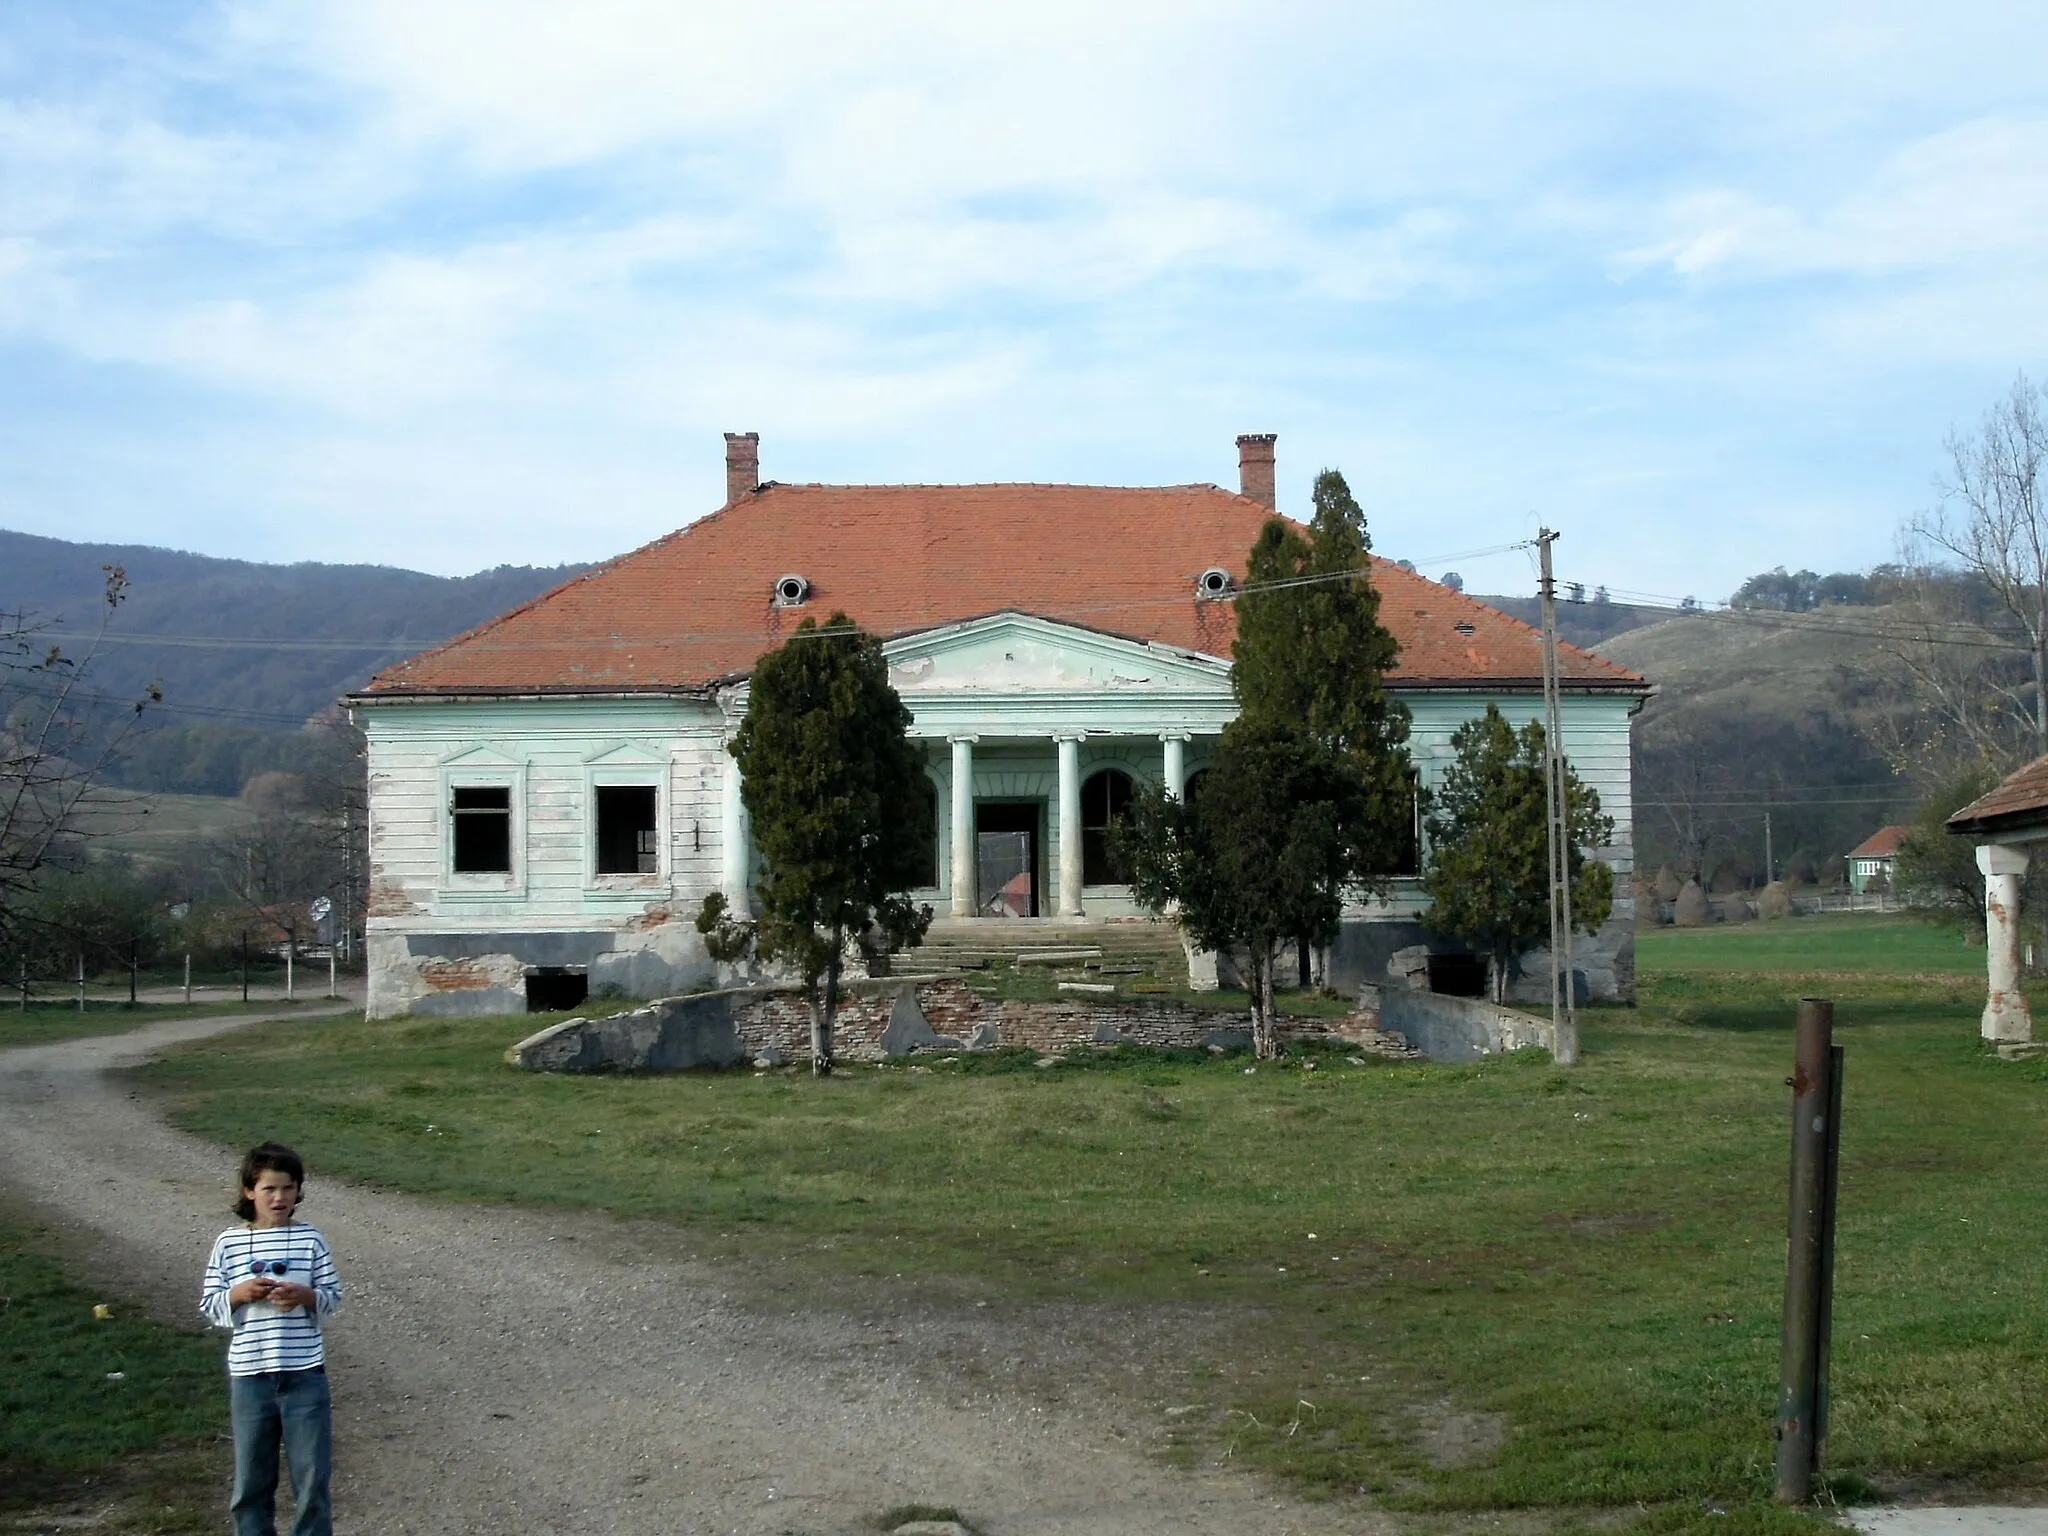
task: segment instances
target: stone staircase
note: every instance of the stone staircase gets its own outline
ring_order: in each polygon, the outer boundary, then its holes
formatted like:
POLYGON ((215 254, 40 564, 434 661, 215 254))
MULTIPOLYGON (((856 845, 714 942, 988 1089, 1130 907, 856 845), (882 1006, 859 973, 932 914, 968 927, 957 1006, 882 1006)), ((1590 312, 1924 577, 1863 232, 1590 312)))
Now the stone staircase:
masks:
POLYGON ((1075 923, 1058 919, 939 919, 934 921, 922 945, 894 956, 891 974, 910 975, 1007 967, 1022 970, 1044 967, 1056 976, 1087 976, 1120 983, 1154 982, 1183 988, 1188 977, 1186 957, 1177 928, 1164 921, 1147 919, 1075 923))

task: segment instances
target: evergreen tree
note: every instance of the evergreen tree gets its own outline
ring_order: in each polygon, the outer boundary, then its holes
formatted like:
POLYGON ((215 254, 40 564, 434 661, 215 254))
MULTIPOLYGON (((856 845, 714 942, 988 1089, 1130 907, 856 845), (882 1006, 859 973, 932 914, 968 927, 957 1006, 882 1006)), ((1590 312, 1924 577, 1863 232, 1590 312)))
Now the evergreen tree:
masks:
MULTIPOLYGON (((807 618, 784 645, 760 659, 752 675, 748 712, 729 749, 743 775, 743 796, 762 858, 751 939, 761 957, 789 965, 803 981, 810 1012, 813 1074, 830 1075, 839 987, 847 946, 878 930, 892 948, 920 941, 932 918, 930 907, 915 908, 904 893, 921 879, 933 830, 920 749, 906 735, 912 717, 889 682, 881 644, 836 612, 822 630, 807 618)), ((707 902, 699 928, 720 929, 722 902, 707 902)))
MULTIPOLYGON (((1277 517, 1267 520, 1248 555, 1246 588, 1238 600, 1232 677, 1242 719, 1260 726, 1287 726, 1347 760, 1364 797, 1358 868, 1381 876, 1415 867, 1415 791, 1405 748, 1409 722, 1407 711, 1384 687, 1384 675, 1396 662, 1399 644, 1379 619, 1380 598, 1370 579, 1370 542, 1362 510, 1339 471, 1323 470, 1314 481, 1309 529, 1277 517)), ((1304 931, 1296 939, 1316 942, 1304 931)))
POLYGON ((1407 817, 1406 761, 1401 749, 1408 732, 1407 710, 1387 693, 1382 679, 1396 662, 1399 644, 1379 620, 1380 599, 1370 580, 1369 541, 1362 512, 1340 472, 1325 469, 1314 482, 1312 518, 1305 537, 1299 526, 1278 517, 1267 520, 1248 557, 1246 588, 1236 604, 1237 636, 1233 648, 1233 685, 1243 718, 1259 723, 1291 725, 1338 752, 1355 758, 1372 786, 1395 793, 1407 817))
POLYGON ((1118 846, 1130 865, 1133 894, 1156 912, 1174 904, 1180 925, 1204 948, 1247 953, 1256 1053, 1263 1059, 1276 1054, 1274 964, 1282 943, 1301 938, 1324 945, 1336 938, 1344 890, 1370 877, 1362 862, 1373 801, 1351 758, 1334 752, 1295 727, 1239 719, 1226 728, 1199 797, 1184 803, 1149 785, 1138 792, 1118 846))
MULTIPOLYGON (((1490 703, 1483 718, 1467 722, 1452 737, 1456 755, 1432 799, 1426 823, 1433 853, 1423 886, 1433 903, 1425 921, 1433 928, 1489 955, 1494 999, 1503 1001, 1511 968, 1517 956, 1549 937, 1549 866, 1543 728, 1533 720, 1517 733, 1490 703)), ((1612 835, 1612 820, 1601 814, 1598 796, 1566 765, 1568 869, 1574 926, 1592 933, 1604 923, 1613 906, 1613 874, 1610 867, 1587 856, 1586 849, 1605 844, 1612 835)))

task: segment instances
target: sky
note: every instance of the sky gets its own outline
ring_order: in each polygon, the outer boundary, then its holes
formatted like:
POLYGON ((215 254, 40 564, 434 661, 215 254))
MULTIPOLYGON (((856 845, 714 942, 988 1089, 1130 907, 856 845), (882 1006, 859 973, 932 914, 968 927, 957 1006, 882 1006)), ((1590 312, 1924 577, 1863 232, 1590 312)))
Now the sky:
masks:
POLYGON ((1236 483, 1236 434, 1277 432, 1282 509, 1304 514, 1314 473, 1339 467, 1365 507, 1376 549, 1484 591, 1531 591, 1530 535, 1555 527, 1559 577, 1653 598, 1716 600, 1769 566, 1858 569, 1890 557, 1900 522, 1935 502, 1945 437, 1971 428, 2020 373, 2048 375, 2048 11, 2035 4, 1320 4, 1267 0, 1033 0, 1032 5, 784 0, 291 0, 291 4, 12 0, 0 9, 0 527, 262 560, 358 560, 443 572, 606 558, 681 525, 723 501, 723 431, 759 431, 764 478, 804 482, 1236 483))

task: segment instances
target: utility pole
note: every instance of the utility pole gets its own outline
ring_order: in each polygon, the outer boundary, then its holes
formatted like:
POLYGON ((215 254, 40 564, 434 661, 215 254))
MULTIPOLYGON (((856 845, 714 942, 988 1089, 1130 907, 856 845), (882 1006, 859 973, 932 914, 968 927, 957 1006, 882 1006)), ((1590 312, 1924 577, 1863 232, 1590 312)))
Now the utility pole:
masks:
POLYGON ((1547 842, 1549 859, 1549 897, 1552 1012, 1556 1062, 1561 1065, 1575 1065, 1578 1060, 1574 974, 1571 955, 1570 868, 1570 837, 1561 731, 1555 597, 1551 545, 1560 535, 1544 527, 1538 534, 1541 600, 1547 842))

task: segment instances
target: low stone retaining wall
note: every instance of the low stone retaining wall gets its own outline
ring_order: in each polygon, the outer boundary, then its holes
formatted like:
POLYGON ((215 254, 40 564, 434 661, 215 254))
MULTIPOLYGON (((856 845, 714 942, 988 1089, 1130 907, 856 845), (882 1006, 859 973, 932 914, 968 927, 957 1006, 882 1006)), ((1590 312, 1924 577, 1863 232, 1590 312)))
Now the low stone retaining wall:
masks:
POLYGON ((1452 1063, 1472 1061, 1487 1055, 1534 1046, 1555 1054, 1555 1036, 1551 1021, 1486 1001, 1406 988, 1361 987, 1361 1011, 1374 1014, 1381 1029, 1403 1037, 1422 1055, 1433 1061, 1452 1063))
MULTIPOLYGON (((1251 1045, 1250 1011, 1198 1007, 1176 999, 1004 1000, 981 996, 955 977, 848 982, 837 1017, 835 1049, 846 1060, 879 1060, 923 1051, 1022 1047, 1047 1054, 1106 1044, 1233 1049, 1251 1045)), ((570 1019, 537 1033, 506 1051, 507 1061, 522 1068, 572 1072, 662 1070, 732 1066, 764 1058, 777 1062, 809 1059, 809 1015, 802 991, 783 987, 754 987, 685 995, 603 1019, 570 1019)), ((1334 1039, 1364 1052, 1400 1056, 1418 1055, 1406 1040, 1381 1028, 1377 997, 1341 1018, 1284 1020, 1281 1040, 1334 1039)))

